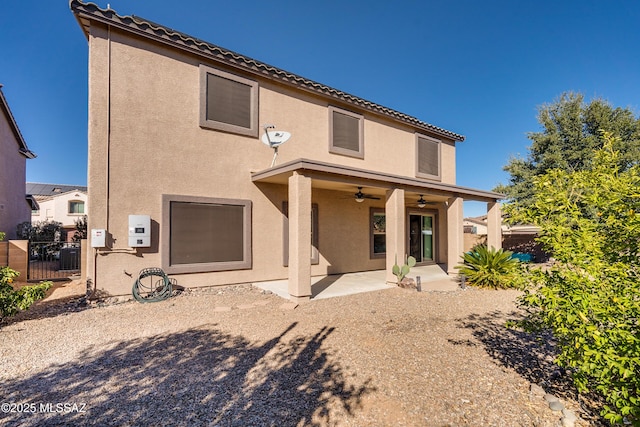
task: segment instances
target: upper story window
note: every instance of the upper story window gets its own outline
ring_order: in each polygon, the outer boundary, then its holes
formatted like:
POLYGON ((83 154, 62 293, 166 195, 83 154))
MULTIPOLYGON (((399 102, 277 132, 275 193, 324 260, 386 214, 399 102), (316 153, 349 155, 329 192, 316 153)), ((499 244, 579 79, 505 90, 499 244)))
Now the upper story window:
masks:
POLYGON ((84 209, 85 205, 83 201, 79 201, 75 200, 77 201, 69 201, 69 206, 68 213, 71 214, 84 214, 85 210, 84 209))
POLYGON ((424 135, 416 134, 416 176, 424 178, 435 179, 441 179, 441 147, 441 141, 424 135))
POLYGON ((332 153, 350 156, 362 159, 364 159, 363 116, 355 113, 330 106, 329 109, 329 151, 332 153))
POLYGON ((248 79, 226 72, 202 65, 200 65, 200 126, 232 133, 258 137, 258 83, 248 79))

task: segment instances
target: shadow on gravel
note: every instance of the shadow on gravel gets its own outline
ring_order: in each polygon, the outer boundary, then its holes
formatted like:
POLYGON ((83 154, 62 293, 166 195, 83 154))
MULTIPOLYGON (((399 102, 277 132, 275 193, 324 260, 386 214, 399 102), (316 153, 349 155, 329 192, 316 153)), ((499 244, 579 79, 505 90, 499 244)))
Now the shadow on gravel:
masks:
POLYGON ((21 311, 12 317, 2 319, 0 322, 0 329, 4 326, 29 320, 54 317, 82 311, 92 308, 87 302, 85 297, 81 296, 72 296, 48 301, 38 301, 32 305, 29 309, 21 311))
POLYGON ((369 379, 356 385, 356 378, 346 378, 341 367, 322 346, 325 339, 333 332, 333 328, 323 328, 312 336, 285 336, 297 326, 295 322, 278 336, 262 344, 250 342, 242 336, 223 333, 211 325, 176 333, 117 343, 111 349, 98 351, 89 347, 76 363, 52 366, 49 370, 19 381, 6 382, 0 386, 1 401, 29 404, 38 412, 44 409, 51 413, 18 413, 0 414, 0 424, 28 426, 57 425, 170 425, 275 426, 306 425, 318 426, 332 424, 332 415, 337 411, 349 414, 360 407, 362 397, 373 390, 369 379), (56 408, 56 403, 71 404, 56 408), (51 402, 53 407, 41 406, 51 402))
MULTIPOLYGON (((599 418, 597 405, 590 395, 585 402, 584 396, 578 396, 577 391, 568 372, 561 368, 554 362, 557 352, 552 334, 537 335, 506 326, 507 321, 513 321, 522 320, 519 314, 513 312, 508 314, 496 311, 482 315, 473 314, 463 319, 457 319, 461 326, 470 330, 475 338, 492 358, 502 365, 515 371, 531 383, 541 385, 545 391, 563 399, 569 398, 581 402, 582 407, 587 413, 581 415, 586 415, 594 425, 604 425, 603 419, 599 418)), ((455 345, 479 345, 471 340, 461 341, 448 340, 455 345)))

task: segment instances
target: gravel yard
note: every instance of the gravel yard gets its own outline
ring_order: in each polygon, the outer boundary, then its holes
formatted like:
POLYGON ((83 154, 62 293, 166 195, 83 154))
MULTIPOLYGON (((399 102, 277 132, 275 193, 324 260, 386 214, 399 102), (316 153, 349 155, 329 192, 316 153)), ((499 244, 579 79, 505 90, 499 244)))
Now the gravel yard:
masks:
POLYGON ((0 424, 25 426, 56 425, 110 425, 171 426, 175 425, 270 426, 560 426, 561 412, 553 411, 542 397, 530 391, 531 383, 540 384, 580 417, 576 426, 596 425, 574 399, 564 377, 554 366, 549 348, 543 353, 530 336, 504 327, 505 321, 516 316, 513 291, 460 290, 455 292, 416 292, 398 288, 315 301, 294 308, 287 301, 248 285, 186 292, 162 303, 144 304, 133 302, 90 308, 72 301, 23 313, 0 329, 0 402, 16 404, 0 413, 0 424))

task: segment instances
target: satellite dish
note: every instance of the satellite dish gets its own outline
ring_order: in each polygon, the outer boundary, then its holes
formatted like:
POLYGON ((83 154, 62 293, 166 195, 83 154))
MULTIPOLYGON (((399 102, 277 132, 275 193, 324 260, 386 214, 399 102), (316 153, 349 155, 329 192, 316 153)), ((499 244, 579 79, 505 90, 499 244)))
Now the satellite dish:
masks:
POLYGON ((280 131, 268 131, 263 134, 261 139, 264 144, 273 148, 277 147, 285 143, 291 136, 290 132, 280 131))
POLYGON ((275 165, 278 153, 278 147, 286 142, 291 136, 290 132, 283 131, 269 131, 269 129, 273 129, 276 127, 273 125, 265 125, 264 130, 265 132, 261 138, 262 142, 266 145, 274 149, 274 156, 271 165, 272 168, 275 165))

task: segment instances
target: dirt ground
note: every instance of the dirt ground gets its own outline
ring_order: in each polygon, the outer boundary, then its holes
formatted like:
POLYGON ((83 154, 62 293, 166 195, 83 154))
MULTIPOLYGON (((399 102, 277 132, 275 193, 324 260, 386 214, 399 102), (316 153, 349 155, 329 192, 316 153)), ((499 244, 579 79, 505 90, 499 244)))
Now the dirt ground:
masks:
POLYGON ((531 384, 538 384, 581 417, 576 426, 599 425, 597 417, 582 405, 566 376, 555 367, 553 346, 522 332, 504 327, 507 320, 519 317, 514 301, 519 292, 468 289, 451 292, 417 292, 398 288, 322 300, 296 306, 279 297, 248 285, 190 291, 162 302, 147 304, 133 302, 92 306, 70 295, 83 289, 75 282, 53 288, 49 297, 0 328, 0 401, 36 405, 33 413, 0 413, 0 424, 28 426, 53 425, 136 425, 403 426, 559 426, 562 414, 551 410, 542 397, 531 392, 531 384), (51 410, 50 403, 70 404, 68 412, 51 410))

